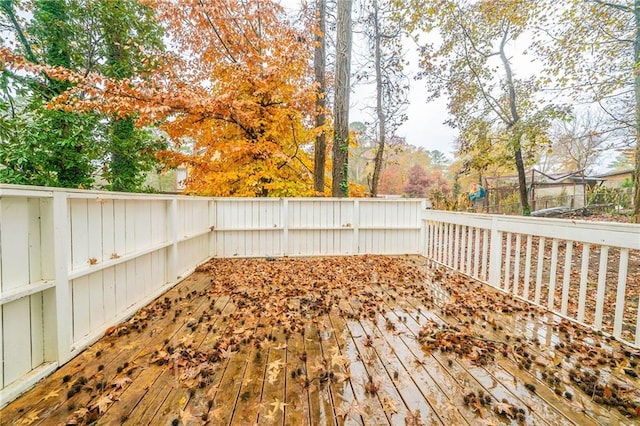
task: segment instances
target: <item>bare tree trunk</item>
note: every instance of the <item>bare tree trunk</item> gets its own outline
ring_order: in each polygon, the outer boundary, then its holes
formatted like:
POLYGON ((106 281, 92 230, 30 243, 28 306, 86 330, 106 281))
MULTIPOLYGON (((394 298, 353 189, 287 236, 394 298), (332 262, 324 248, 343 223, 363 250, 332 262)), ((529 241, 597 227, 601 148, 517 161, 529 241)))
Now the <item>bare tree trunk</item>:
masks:
MULTIPOLYGON (((325 112, 326 104, 326 88, 325 71, 326 65, 325 52, 326 40, 325 36, 326 26, 326 0, 316 0, 317 33, 315 38, 314 65, 315 80, 318 85, 315 107, 315 111, 316 115, 315 122, 316 127, 324 127, 326 120, 325 112)), ((324 193, 324 186, 326 155, 326 136, 324 131, 316 136, 314 151, 314 188, 316 192, 324 193)))
POLYGON ((506 55, 504 48, 507 39, 508 29, 504 34, 500 47, 500 56, 506 73, 508 93, 509 106, 511 117, 511 121, 507 123, 507 130, 513 133, 511 142, 517 171, 521 209, 521 215, 529 216, 531 212, 531 208, 529 202, 527 194, 526 178, 521 146, 521 132, 516 127, 520 120, 517 110, 515 86, 513 80, 513 74, 510 63, 506 55))
POLYGON ((635 223, 640 223, 640 70, 638 64, 638 60, 640 60, 640 0, 635 0, 633 8, 635 23, 635 33, 634 48, 635 60, 634 79, 635 99, 636 103, 635 108, 635 121, 636 141, 635 156, 634 199, 634 204, 633 219, 635 223))
POLYGON ((383 107, 383 92, 381 62, 381 39, 378 4, 377 0, 373 0, 374 39, 375 47, 374 57, 375 64, 376 86, 376 112, 378 121, 379 133, 378 147, 376 153, 374 163, 374 167, 371 185, 371 197, 376 197, 378 192, 378 187, 381 174, 386 136, 386 119, 383 107))
POLYGON ((352 0, 337 0, 337 7, 336 67, 335 84, 334 125, 333 164, 332 177, 332 197, 348 197, 348 160, 349 138, 349 103, 350 81, 351 47, 352 42, 351 21, 352 0))

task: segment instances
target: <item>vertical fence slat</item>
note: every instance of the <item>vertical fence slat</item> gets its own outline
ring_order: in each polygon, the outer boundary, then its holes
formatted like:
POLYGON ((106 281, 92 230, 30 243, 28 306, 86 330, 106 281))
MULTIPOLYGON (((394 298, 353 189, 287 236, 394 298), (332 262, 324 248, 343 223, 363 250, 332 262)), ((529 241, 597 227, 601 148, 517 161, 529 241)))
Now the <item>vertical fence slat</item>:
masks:
POLYGON ((483 230, 482 253, 482 257, 481 278, 486 281, 487 279, 487 273, 489 249, 489 230, 485 229, 483 230))
POLYGON ((547 306, 549 310, 553 310, 554 304, 555 295, 556 279, 557 272, 558 252, 559 241, 557 239, 553 239, 552 244, 551 260, 549 281, 549 285, 547 306))
POLYGON ((446 261, 445 263, 450 266, 452 264, 453 254, 453 229, 454 225, 452 224, 447 224, 446 237, 447 235, 446 246, 447 249, 446 254, 446 261))
POLYGON ((618 274, 618 278, 615 311, 615 315, 613 333, 614 337, 621 339, 622 327, 624 320, 624 311, 626 295, 626 287, 629 256, 629 249, 621 249, 620 253, 618 274))
POLYGON ((596 330, 600 330, 602 328, 604 304, 606 284, 609 246, 601 246, 598 277, 596 301, 595 317, 594 326, 596 330))
POLYGON ((444 263, 444 230, 445 224, 441 222, 438 225, 438 260, 440 263, 444 263))
POLYGON ((290 214, 290 210, 289 201, 286 199, 284 199, 281 206, 281 223, 283 228, 282 231, 282 251, 285 256, 290 254, 289 241, 289 234, 290 220, 289 216, 290 214))
MULTIPOLYGON (((0 305, 0 354, 4 354, 3 345, 4 336, 3 319, 3 305, 0 305)), ((0 362, 0 389, 4 388, 4 362, 0 362)))
POLYGON ((588 278, 589 266, 590 248, 590 244, 584 244, 583 246, 581 262, 581 273, 579 290, 578 307, 577 320, 580 322, 584 322, 585 312, 586 298, 588 278))
POLYGON ((529 300, 530 284, 531 273, 531 269, 532 249, 533 239, 532 235, 527 235, 527 239, 525 251, 525 265, 523 283, 523 297, 527 300, 529 300))
POLYGON ((521 246, 521 234, 516 234, 515 245, 514 263, 513 284, 513 295, 517 295, 519 291, 519 276, 520 268, 521 246))
POLYGON ((467 250, 466 249, 467 239, 466 237, 469 230, 468 226, 461 226, 461 233, 459 237, 460 241, 459 264, 459 270, 464 271, 467 260, 466 257, 467 250))
POLYGON ((353 231, 353 250, 352 248, 354 254, 359 254, 360 252, 359 240, 360 214, 360 205, 359 200, 355 199, 353 202, 352 216, 353 215, 352 221, 353 231))
POLYGON ((498 289, 500 285, 501 269, 502 243, 502 234, 498 229, 498 221, 496 217, 492 217, 490 248, 489 283, 498 289))
POLYGON ((467 231, 467 240, 466 247, 467 245, 466 262, 466 267, 465 271, 467 275, 471 275, 472 259, 472 245, 473 239, 472 239, 474 228, 468 226, 467 231))
POLYGON ((4 373, 4 380, 6 384, 10 384, 31 370, 31 351, 30 344, 31 338, 30 315, 29 297, 25 297, 4 304, 2 312, 4 317, 5 327, 3 331, 4 346, 3 351, 4 373))
POLYGON ((460 248, 461 225, 457 224, 455 225, 454 236, 454 251, 453 268, 457 270, 458 269, 460 248))
POLYGON ((561 310, 561 315, 567 315, 570 283, 571 275, 572 262, 573 246, 573 241, 566 241, 565 261, 564 265, 562 289, 561 310))
POLYGON ((534 299, 534 303, 539 304, 540 303, 541 293, 543 274, 544 258, 545 246, 545 238, 540 236, 538 247, 538 254, 536 276, 536 281, 534 299))
POLYGON ((178 273, 178 223, 180 218, 178 216, 178 199, 173 199, 167 202, 167 223, 169 240, 171 243, 167 250, 167 255, 168 257, 167 262, 169 281, 171 282, 177 279, 178 273))
POLYGON ((510 271, 511 257, 512 233, 506 233, 506 246, 505 250, 504 271, 504 282, 503 287, 504 291, 509 292, 510 290, 510 276, 511 272, 510 271))
POLYGON ((474 245, 474 266, 473 275, 477 280, 479 272, 480 246, 480 239, 481 229, 479 228, 475 228, 474 237, 475 238, 474 245))

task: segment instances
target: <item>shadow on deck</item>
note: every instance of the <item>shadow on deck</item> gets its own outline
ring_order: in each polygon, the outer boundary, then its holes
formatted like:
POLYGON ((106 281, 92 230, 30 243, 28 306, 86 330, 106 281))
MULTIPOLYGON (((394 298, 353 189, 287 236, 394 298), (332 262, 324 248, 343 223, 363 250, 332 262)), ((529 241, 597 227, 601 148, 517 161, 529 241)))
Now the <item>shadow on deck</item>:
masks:
POLYGON ((106 336, 0 412, 0 424, 199 424, 441 424, 445 425, 484 424, 632 424, 640 420, 639 352, 463 277, 427 267, 423 257, 360 256, 356 257, 289 259, 219 259, 203 265, 198 271, 126 322, 109 330, 106 336))

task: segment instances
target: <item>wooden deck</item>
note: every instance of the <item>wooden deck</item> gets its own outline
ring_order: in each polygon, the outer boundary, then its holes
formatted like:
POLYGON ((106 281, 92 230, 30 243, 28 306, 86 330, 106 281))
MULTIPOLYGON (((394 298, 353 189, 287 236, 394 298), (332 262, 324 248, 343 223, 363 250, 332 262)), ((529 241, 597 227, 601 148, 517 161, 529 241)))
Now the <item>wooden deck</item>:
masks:
POLYGON ((457 275, 449 275, 436 268, 427 267, 424 257, 359 256, 338 258, 214 260, 120 326, 109 330, 106 336, 0 412, 1 425, 28 424, 213 424, 284 424, 289 425, 374 424, 441 425, 510 424, 553 425, 640 424, 640 381, 637 377, 640 353, 457 275))

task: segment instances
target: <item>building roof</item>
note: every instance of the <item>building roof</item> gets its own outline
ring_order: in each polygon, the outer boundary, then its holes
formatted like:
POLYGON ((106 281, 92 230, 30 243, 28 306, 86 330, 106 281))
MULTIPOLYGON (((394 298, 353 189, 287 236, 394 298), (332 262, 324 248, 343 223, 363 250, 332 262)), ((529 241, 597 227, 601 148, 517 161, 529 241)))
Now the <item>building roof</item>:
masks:
POLYGON ((614 171, 602 174, 597 175, 596 177, 601 178, 611 177, 623 175, 628 174, 633 174, 635 170, 632 168, 627 169, 618 171, 614 171))

